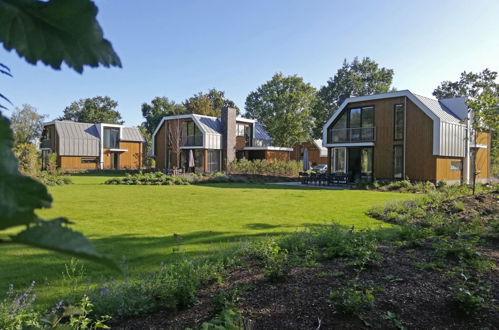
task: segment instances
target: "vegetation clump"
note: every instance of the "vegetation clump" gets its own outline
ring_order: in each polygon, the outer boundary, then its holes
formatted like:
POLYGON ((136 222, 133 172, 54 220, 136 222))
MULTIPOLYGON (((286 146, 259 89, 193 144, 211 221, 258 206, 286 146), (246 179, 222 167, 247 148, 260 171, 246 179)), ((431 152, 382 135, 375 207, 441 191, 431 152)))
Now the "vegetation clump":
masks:
POLYGON ((187 185, 191 184, 192 180, 187 177, 181 176, 171 176, 159 171, 158 172, 144 173, 141 171, 134 174, 127 173, 124 178, 113 178, 106 181, 105 180, 105 184, 116 185, 177 185, 187 185))
POLYGON ((283 176, 287 176, 294 177, 298 176, 303 167, 301 161, 278 161, 256 160, 248 160, 244 158, 243 159, 235 161, 229 164, 228 173, 231 174, 260 175, 283 176))

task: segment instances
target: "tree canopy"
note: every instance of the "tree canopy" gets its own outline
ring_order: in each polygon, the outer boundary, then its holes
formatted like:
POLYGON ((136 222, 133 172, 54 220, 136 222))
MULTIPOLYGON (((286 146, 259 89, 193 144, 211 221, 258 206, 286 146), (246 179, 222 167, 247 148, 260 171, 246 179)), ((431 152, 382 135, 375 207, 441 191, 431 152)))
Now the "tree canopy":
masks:
POLYGON ((33 143, 37 139, 40 137, 43 129, 43 123, 46 116, 39 114, 36 108, 28 104, 24 104, 21 108, 16 108, 13 112, 11 118, 11 127, 13 131, 15 144, 33 143))
POLYGON ((392 83, 394 73, 393 69, 380 67, 378 63, 368 57, 366 57, 361 60, 356 57, 350 63, 345 59, 341 68, 337 70, 336 74, 327 81, 326 85, 321 87, 318 93, 318 101, 313 110, 313 115, 316 121, 313 134, 315 138, 322 137, 322 128, 325 123, 338 108, 343 100, 349 97, 356 96, 371 95, 381 93, 385 93, 389 91, 392 83))
POLYGON ((70 120, 78 122, 95 123, 122 124, 124 123, 119 112, 116 109, 119 103, 107 96, 98 96, 96 97, 82 99, 73 103, 64 109, 64 113, 60 120, 70 120))
POLYGON ((143 125, 149 134, 153 135, 152 134, 161 120, 165 116, 177 115, 182 114, 187 112, 184 106, 168 99, 167 97, 155 97, 150 104, 146 103, 143 103, 141 108, 143 117, 146 119, 143 125))
POLYGON ((471 115, 474 119, 472 123, 475 130, 486 130, 491 132, 492 136, 492 144, 491 149, 492 161, 497 165, 499 154, 498 136, 499 132, 499 84, 497 81, 498 73, 487 68, 481 72, 477 73, 463 71, 458 81, 444 81, 434 90, 433 95, 439 99, 457 97, 467 97, 466 102, 471 115))
POLYGON ((281 73, 276 73, 271 79, 249 94, 245 103, 246 117, 256 119, 266 126, 266 128, 273 140, 273 144, 279 146, 291 146, 297 142, 304 141, 309 139, 314 122, 311 113, 316 100, 316 90, 309 83, 305 83, 303 79, 297 75, 289 76, 285 76, 281 73))
POLYGON ((190 113, 211 116, 218 117, 221 115, 221 111, 223 107, 231 107, 236 109, 238 114, 240 109, 236 106, 235 102, 225 97, 225 91, 219 91, 213 88, 206 93, 200 92, 189 98, 184 101, 183 104, 186 110, 186 113, 190 113))

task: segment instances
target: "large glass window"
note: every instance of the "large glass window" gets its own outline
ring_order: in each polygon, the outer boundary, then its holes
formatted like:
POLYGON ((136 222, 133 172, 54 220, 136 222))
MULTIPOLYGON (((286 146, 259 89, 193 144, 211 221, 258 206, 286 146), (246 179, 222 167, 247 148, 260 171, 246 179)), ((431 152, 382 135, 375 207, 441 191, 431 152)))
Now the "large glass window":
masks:
POLYGON ((394 163, 393 161, 394 167, 393 165, 394 173, 394 178, 398 179, 402 179, 403 177, 403 167, 404 159, 403 161, 404 156, 403 152, 403 146, 401 145, 394 145, 393 147, 393 151, 394 163))
POLYGON ((374 141, 374 106, 367 106, 360 108, 354 108, 347 110, 339 116, 335 123, 329 128, 327 138, 329 143, 357 142, 360 141, 374 141))
POLYGON ((119 129, 117 128, 104 128, 104 138, 103 147, 106 148, 114 149, 119 148, 119 129))
POLYGON ((221 150, 208 150, 208 171, 211 172, 216 172, 221 171, 221 150))
POLYGON ((333 174, 334 173, 346 173, 346 148, 333 148, 332 153, 332 162, 331 166, 333 174))
POLYGON ((404 105, 402 104, 396 104, 394 110, 394 140, 403 140, 404 138, 404 105))
POLYGON ((198 127, 197 126, 193 121, 185 121, 183 122, 182 123, 181 133, 182 139, 182 146, 201 146, 202 144, 202 134, 198 127))

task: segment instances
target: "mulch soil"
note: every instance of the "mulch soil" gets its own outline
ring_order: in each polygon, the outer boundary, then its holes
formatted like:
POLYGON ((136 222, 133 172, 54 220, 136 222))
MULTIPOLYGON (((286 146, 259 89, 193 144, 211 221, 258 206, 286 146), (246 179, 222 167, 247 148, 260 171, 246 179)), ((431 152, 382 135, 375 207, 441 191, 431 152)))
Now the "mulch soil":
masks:
MULTIPOLYGON (((211 319, 216 314, 213 299, 216 292, 227 288, 249 284, 251 289, 242 293, 235 309, 243 314, 245 329, 396 329, 393 321, 385 318, 387 311, 394 313, 407 329, 499 329, 499 313, 497 309, 471 316, 460 313, 453 302, 454 288, 461 275, 450 273, 457 262, 447 261, 443 269, 430 269, 426 270, 416 267, 416 263, 437 261, 431 246, 431 241, 421 245, 407 246, 394 243, 387 243, 378 249, 383 258, 379 262, 360 273, 360 282, 367 287, 374 288, 375 308, 362 314, 362 320, 355 316, 344 314, 329 301, 330 292, 343 287, 356 276, 356 271, 345 260, 337 259, 325 262, 316 268, 294 268, 282 283, 273 284, 264 279, 261 265, 255 264, 233 270, 223 285, 213 285, 200 291, 197 303, 189 309, 176 312, 162 312, 141 318, 122 320, 112 327, 119 329, 173 329, 198 328, 202 323, 211 319)), ((497 193, 489 196, 460 198, 466 205, 466 217, 479 215, 488 221, 498 216, 498 206, 497 193)), ((496 306, 499 299, 499 268, 480 275, 491 282, 491 294, 496 300, 496 306)), ((499 266, 499 250, 497 242, 492 241, 482 247, 480 252, 499 266)), ((455 212, 449 204, 448 213, 455 212)), ((467 275, 477 275, 470 271, 467 275)))

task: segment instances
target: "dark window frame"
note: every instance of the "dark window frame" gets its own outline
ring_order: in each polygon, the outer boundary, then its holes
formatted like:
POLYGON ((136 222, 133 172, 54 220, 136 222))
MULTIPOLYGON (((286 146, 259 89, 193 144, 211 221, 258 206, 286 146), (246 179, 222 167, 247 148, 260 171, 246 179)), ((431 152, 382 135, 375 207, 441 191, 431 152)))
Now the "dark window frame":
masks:
MULTIPOLYGON (((332 131, 334 126, 339 120, 345 114, 347 119, 346 125, 346 129, 352 128, 350 123, 351 111, 353 109, 360 109, 360 127, 354 127, 359 129, 366 128, 374 128, 376 121, 376 109, 375 104, 367 104, 369 105, 356 106, 352 106, 345 109, 341 112, 338 116, 329 126, 327 130, 327 143, 335 143, 331 140, 333 140, 332 131), (372 116, 372 126, 368 127, 364 127, 363 124, 364 120, 363 116, 364 108, 372 108, 373 115, 372 116)), ((373 133, 373 141, 377 140, 376 139, 375 134, 375 130, 373 133)), ((362 137, 360 141, 362 143, 362 137)))
POLYGON ((103 148, 110 149, 117 149, 119 148, 120 140, 120 129, 115 127, 104 127, 104 135, 103 148), (111 132, 117 132, 117 141, 116 139, 117 144, 116 145, 112 145, 111 132), (106 133, 109 134, 109 143, 111 144, 107 144, 106 133))
POLYGON ((393 137, 394 141, 403 141, 405 137, 405 111, 406 111, 405 107, 403 103, 396 103, 398 104, 394 104, 393 119, 393 137), (402 137, 398 138, 397 135, 397 106, 401 106, 402 108, 402 137))
POLYGON ((81 158, 81 163, 84 164, 88 164, 93 163, 97 164, 98 162, 97 158, 81 158))

